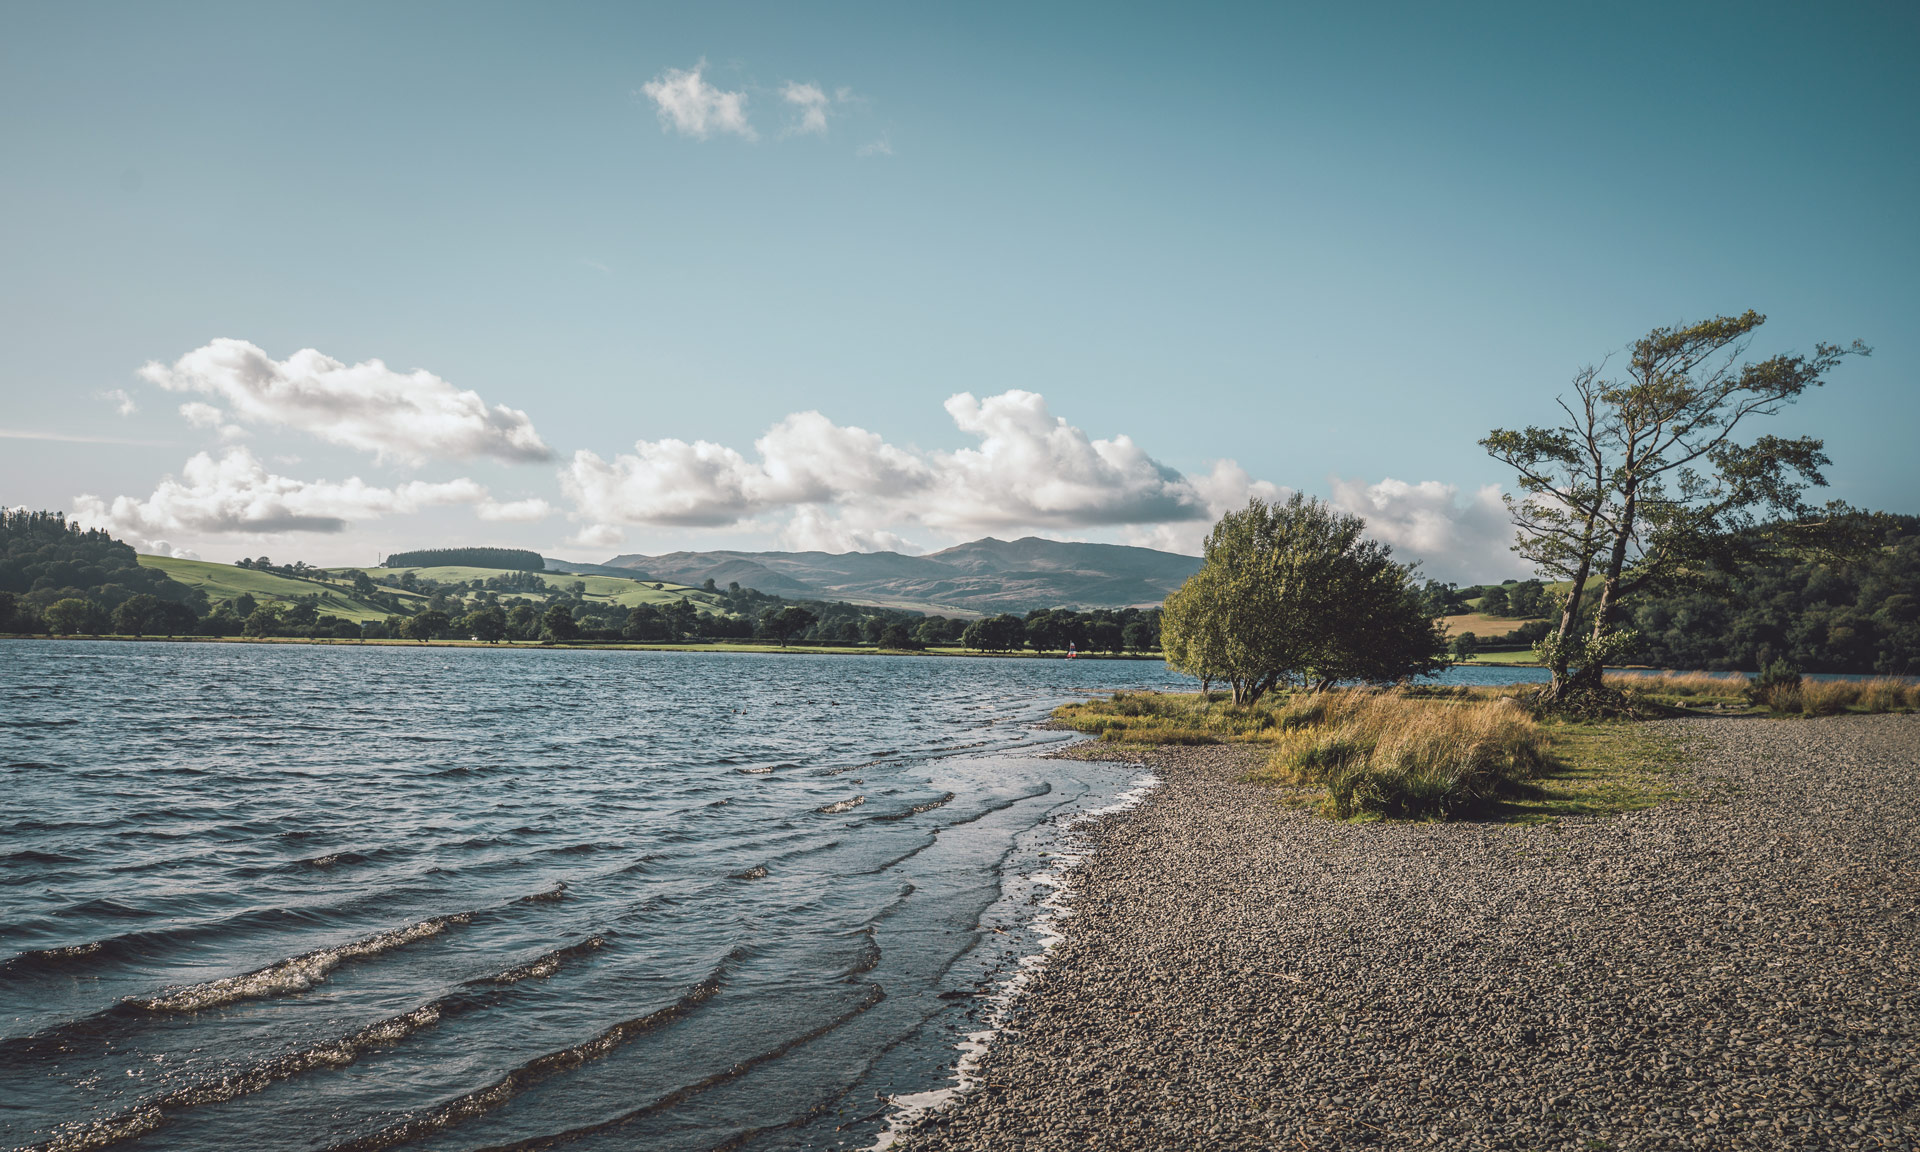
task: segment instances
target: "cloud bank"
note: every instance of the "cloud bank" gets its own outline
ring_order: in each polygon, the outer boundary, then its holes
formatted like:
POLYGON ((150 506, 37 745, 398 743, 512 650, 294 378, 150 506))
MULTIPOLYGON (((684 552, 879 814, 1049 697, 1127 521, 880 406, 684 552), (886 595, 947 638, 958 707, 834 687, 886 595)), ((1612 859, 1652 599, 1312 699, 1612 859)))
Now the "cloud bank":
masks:
POLYGON ((246 424, 297 428, 328 442, 416 465, 431 459, 490 458, 511 463, 548 461, 554 454, 538 435, 526 413, 500 404, 489 407, 476 392, 460 390, 429 372, 398 373, 376 358, 352 366, 307 348, 279 362, 248 341, 221 338, 184 355, 170 367, 153 361, 140 370, 140 377, 169 391, 203 394, 225 402, 226 411, 200 400, 183 405, 180 412, 195 424, 219 428, 228 440, 244 434, 246 424))
POLYGON ((643 440, 609 460, 589 450, 577 451, 560 475, 575 518, 588 524, 576 540, 612 543, 623 526, 720 528, 745 525, 762 516, 786 516, 781 538, 790 546, 843 550, 899 549, 907 542, 893 527, 916 524, 954 538, 1033 529, 1067 532, 1092 528, 1208 521, 1252 495, 1274 495, 1277 487, 1252 481, 1236 463, 1222 462, 1208 475, 1191 478, 1153 459, 1127 435, 1099 440, 1052 414, 1038 393, 1015 390, 982 399, 961 392, 944 405, 955 426, 978 443, 953 452, 907 450, 863 428, 838 425, 814 411, 791 414, 754 442, 754 457, 709 441, 643 440))
POLYGON ((74 515, 87 524, 106 528, 139 548, 168 536, 264 535, 290 532, 341 533, 356 521, 450 505, 479 505, 484 510, 489 503, 486 488, 466 478, 437 483, 416 481, 393 487, 373 486, 353 477, 343 482, 305 481, 273 474, 246 448, 236 446, 217 458, 203 451, 187 461, 178 477, 166 476, 146 500, 121 495, 110 502, 86 493, 75 498, 74 515))

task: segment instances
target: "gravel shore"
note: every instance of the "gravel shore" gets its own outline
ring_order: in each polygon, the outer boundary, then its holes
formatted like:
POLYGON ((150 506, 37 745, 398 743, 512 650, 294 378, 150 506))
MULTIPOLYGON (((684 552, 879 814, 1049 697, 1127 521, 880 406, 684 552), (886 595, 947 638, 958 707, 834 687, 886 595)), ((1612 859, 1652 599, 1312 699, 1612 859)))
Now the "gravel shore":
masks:
POLYGON ((1249 750, 1232 746, 1135 750, 1165 781, 1147 804, 1099 824, 1062 943, 1019 1000, 980 1070, 981 1087, 906 1136, 910 1150, 1436 1147, 1508 1149, 1775 1148, 1916 1149, 1920 1138, 1920 715, 1793 720, 1736 719, 1660 721, 1689 748, 1692 798, 1631 814, 1542 825, 1344 825, 1276 806, 1271 790, 1238 782, 1249 750))

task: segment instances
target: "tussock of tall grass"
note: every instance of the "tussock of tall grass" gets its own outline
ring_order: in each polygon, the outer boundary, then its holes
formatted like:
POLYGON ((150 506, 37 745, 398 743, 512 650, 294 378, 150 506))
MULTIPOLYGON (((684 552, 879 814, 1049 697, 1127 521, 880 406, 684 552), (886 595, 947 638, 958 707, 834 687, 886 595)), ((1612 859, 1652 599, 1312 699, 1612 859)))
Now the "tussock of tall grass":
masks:
POLYGON ((1346 691, 1294 698, 1276 713, 1278 747, 1258 777, 1325 786, 1331 814, 1342 819, 1361 813, 1414 818, 1449 817, 1473 811, 1500 797, 1513 795, 1550 766, 1547 736, 1529 714, 1509 699, 1470 701, 1435 700, 1363 691, 1346 691))
POLYGON ((1810 716, 1836 715, 1847 711, 1884 712, 1920 709, 1920 685, 1886 678, 1869 680, 1846 680, 1785 682, 1758 686, 1752 693, 1753 701, 1777 713, 1797 713, 1810 716))
POLYGON ((1622 690, 1656 695, 1680 697, 1740 698, 1748 689, 1750 682, 1747 676, 1739 672, 1728 673, 1625 672, 1608 674, 1607 679, 1611 686, 1622 690))

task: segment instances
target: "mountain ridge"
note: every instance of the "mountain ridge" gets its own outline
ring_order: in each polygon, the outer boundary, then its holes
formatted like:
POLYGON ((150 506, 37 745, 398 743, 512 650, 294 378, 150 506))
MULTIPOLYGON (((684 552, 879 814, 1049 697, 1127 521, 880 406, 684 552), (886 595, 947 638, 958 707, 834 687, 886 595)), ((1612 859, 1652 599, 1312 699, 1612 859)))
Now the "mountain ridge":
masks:
POLYGON ((723 587, 731 583, 790 598, 811 598, 952 613, 1022 612, 1044 607, 1113 608, 1156 606, 1200 567, 1200 558, 1132 546, 1053 541, 1031 536, 1012 541, 987 537, 918 557, 891 552, 681 551, 659 555, 621 554, 591 568, 644 572, 648 577, 695 585, 710 578, 723 587))

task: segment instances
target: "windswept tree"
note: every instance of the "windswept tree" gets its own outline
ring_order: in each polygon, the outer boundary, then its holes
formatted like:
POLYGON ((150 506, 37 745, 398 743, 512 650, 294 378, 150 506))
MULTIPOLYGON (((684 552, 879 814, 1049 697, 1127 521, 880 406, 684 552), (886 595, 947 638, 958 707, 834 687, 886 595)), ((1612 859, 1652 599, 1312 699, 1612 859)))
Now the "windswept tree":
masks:
POLYGON ((1761 516, 1811 529, 1805 489, 1826 484, 1820 469, 1830 462, 1819 439, 1760 436, 1743 443, 1736 435, 1751 417, 1773 415, 1814 386, 1847 355, 1867 355, 1866 345, 1817 344, 1812 355, 1781 354, 1756 363, 1744 360, 1752 334, 1766 318, 1752 311, 1684 326, 1656 329, 1629 347, 1622 377, 1603 377, 1604 365, 1585 369, 1574 377, 1572 397, 1557 400, 1565 420, 1556 426, 1494 431, 1480 442, 1490 455, 1516 469, 1520 494, 1507 500, 1517 532, 1514 549, 1544 573, 1567 582, 1557 629, 1537 646, 1551 673, 1549 700, 1563 703, 1576 688, 1598 688, 1604 666, 1633 644, 1633 634, 1616 626, 1623 599, 1641 590, 1684 585, 1763 557, 1768 549, 1805 545, 1811 533, 1756 531, 1761 516))
POLYGON ((1445 667, 1445 640, 1435 622, 1425 615, 1411 567, 1394 563, 1388 546, 1363 538, 1364 521, 1297 494, 1284 504, 1251 500, 1245 510, 1224 515, 1207 537, 1202 568, 1168 599, 1163 613, 1161 642, 1169 664, 1204 680, 1226 680, 1236 705, 1249 706, 1275 687, 1293 682, 1324 687, 1341 680, 1391 681, 1445 667))

